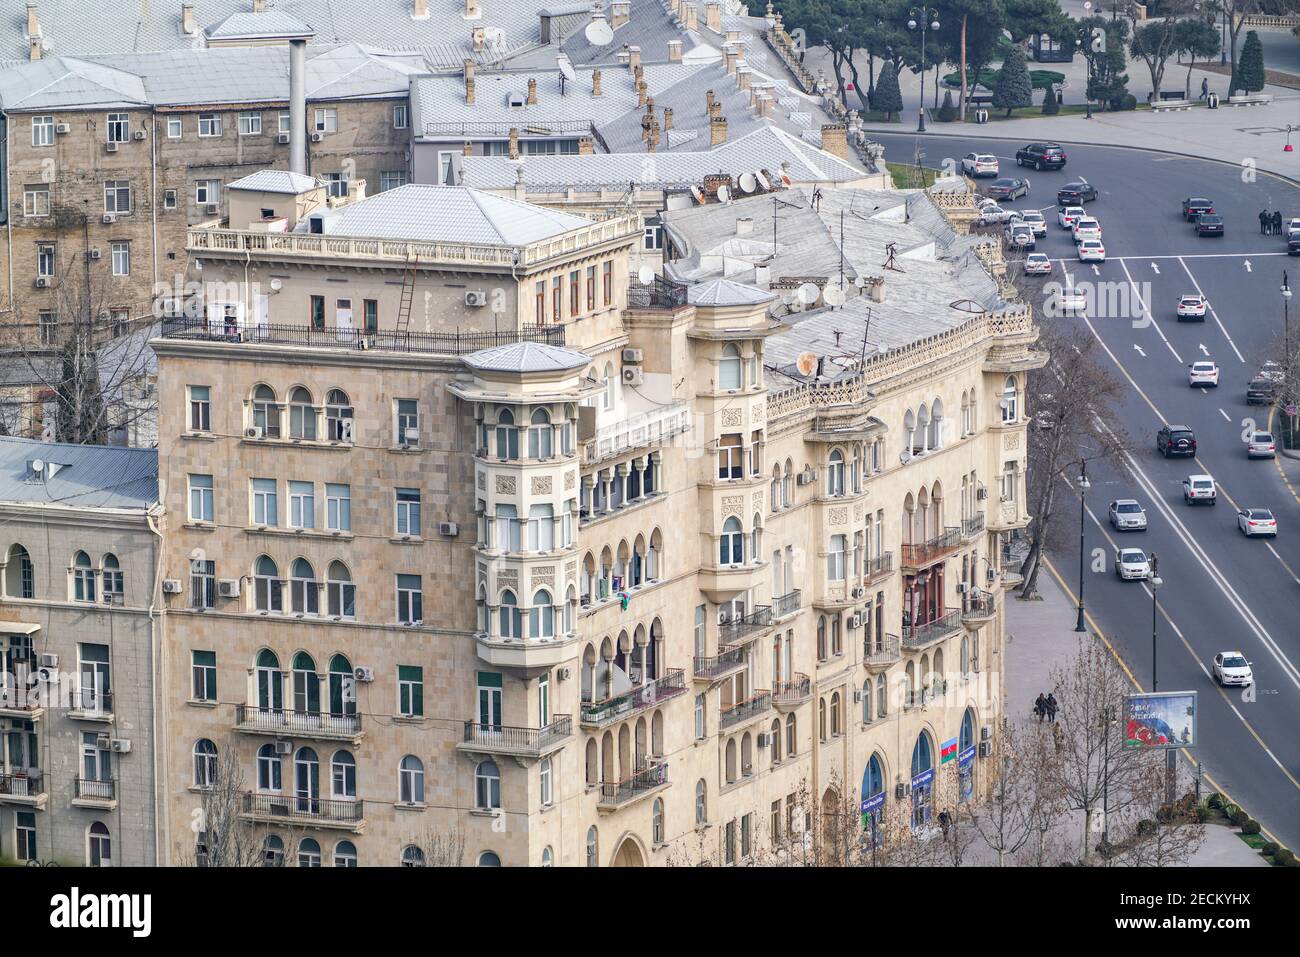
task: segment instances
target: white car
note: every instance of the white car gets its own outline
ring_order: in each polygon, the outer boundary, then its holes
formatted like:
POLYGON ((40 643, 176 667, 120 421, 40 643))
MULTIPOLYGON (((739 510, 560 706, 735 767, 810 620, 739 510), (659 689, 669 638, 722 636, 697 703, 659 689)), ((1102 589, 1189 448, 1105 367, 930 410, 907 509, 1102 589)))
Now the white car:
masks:
POLYGON ((1176 314, 1179 320, 1194 318, 1204 320, 1207 312, 1208 302, 1203 295, 1182 295, 1177 305, 1176 314))
POLYGON ((978 220, 980 225, 988 225, 1007 223, 1013 217, 1011 212, 1002 208, 996 204, 988 204, 980 208, 978 220))
POLYGON ((1239 511, 1237 516, 1239 529, 1246 537, 1263 536, 1277 537, 1277 522, 1270 509, 1247 508, 1239 511))
POLYGON ((1056 295, 1054 303, 1054 314, 1059 315, 1082 312, 1086 311, 1087 301, 1085 293, 1076 288, 1062 288, 1056 295))
POLYGON ((1115 570, 1118 577, 1122 580, 1145 580, 1151 577, 1151 572, 1149 560, 1145 552, 1140 549, 1123 548, 1117 550, 1115 554, 1115 570))
POLYGON ((1099 221, 1090 217, 1081 217, 1074 220, 1072 228, 1072 236, 1076 244, 1086 240, 1101 240, 1102 230, 1099 221))
POLYGON ((999 164, 997 158, 990 154, 967 153, 961 160, 961 171, 965 174, 972 177, 981 177, 985 176, 998 177, 999 173, 999 164))
POLYGON ((1046 275, 1052 272, 1052 263, 1047 254, 1034 252, 1029 254, 1026 258, 1024 265, 1024 271, 1026 275, 1046 275))
POLYGON ((1058 209, 1058 222, 1061 227, 1068 230, 1072 230, 1074 221, 1087 215, 1085 210, 1079 206, 1066 206, 1058 209))
POLYGON ((1213 506, 1217 500, 1217 491, 1214 481, 1210 475, 1189 475, 1182 482, 1183 495, 1185 504, 1194 504, 1200 502, 1207 502, 1213 506))
POLYGON ((1084 240, 1078 244, 1078 259, 1082 262, 1105 262, 1106 256, 1104 246, 1100 240, 1084 240))
POLYGON ((1014 217, 1008 221, 1004 231, 1004 240, 1010 248, 1033 250, 1036 246, 1036 241, 1032 228, 1017 217, 1014 217))
POLYGON ((1040 210, 1032 209, 1016 211, 1019 218, 1031 227, 1036 237, 1043 237, 1047 235, 1047 227, 1045 218, 1040 210))
POLYGON ((1240 651, 1228 651, 1216 654, 1213 660, 1213 674, 1218 683, 1225 686, 1229 685, 1248 686, 1253 683, 1253 675, 1250 664, 1240 651))
POLYGON ((1191 363, 1189 367, 1189 386, 1198 387, 1210 386, 1217 387, 1219 383, 1219 368, 1215 362, 1202 360, 1191 363))
POLYGON ((1110 503, 1109 510, 1109 517, 1110 523, 1115 530, 1147 530, 1147 516, 1140 503, 1132 499, 1120 499, 1110 503))
POLYGON ((1249 436, 1246 442, 1246 449, 1248 458, 1276 458, 1276 445, 1274 437, 1270 432, 1256 431, 1249 436))

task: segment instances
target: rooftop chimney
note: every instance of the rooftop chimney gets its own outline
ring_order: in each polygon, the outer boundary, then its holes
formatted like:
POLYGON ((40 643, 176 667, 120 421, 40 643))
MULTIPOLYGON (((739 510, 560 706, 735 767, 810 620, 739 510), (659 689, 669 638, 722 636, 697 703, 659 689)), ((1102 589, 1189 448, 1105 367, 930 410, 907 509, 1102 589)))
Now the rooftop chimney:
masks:
POLYGON ((759 95, 757 103, 757 112, 760 117, 768 118, 772 117, 774 98, 770 93, 764 92, 759 95))
POLYGON ((635 72, 641 67, 641 50, 640 46, 634 46, 629 47, 629 68, 635 72))
POLYGON ((684 17, 684 25, 687 30, 694 31, 698 29, 698 10, 695 3, 683 3, 684 17))
POLYGON ((482 15, 478 4, 478 0, 465 0, 465 7, 463 15, 465 19, 477 19, 482 15))
POLYGON ((266 11, 266 0, 253 0, 252 5, 252 13, 262 13, 266 11))
POLYGON ((516 180, 513 189, 513 197, 517 200, 522 201, 526 201, 526 186, 524 178, 524 164, 520 162, 516 169, 516 180))
POLYGON ((643 107, 646 105, 647 95, 647 86, 645 80, 641 80, 637 82, 638 102, 638 107, 643 107))
POLYGON ((462 147, 462 156, 473 156, 473 143, 469 140, 465 140, 462 147))
MULTIPOLYGON (((191 3, 186 3, 182 5, 182 31, 187 35, 192 35, 197 31, 194 14, 194 5, 191 3)), ((36 9, 32 6, 31 10, 36 9)))
POLYGON ((348 195, 348 203, 357 202, 365 199, 367 183, 365 179, 352 179, 347 181, 348 195))
POLYGON ((579 138, 578 145, 579 155, 593 155, 595 151, 594 148, 594 138, 588 135, 579 138))
POLYGON ((664 111, 664 120, 663 127, 665 131, 672 130, 673 128, 673 109, 670 107, 665 107, 664 111))
POLYGON ((679 16, 681 11, 681 0, 669 0, 670 12, 675 16, 679 16))
POLYGON ((613 0, 611 7, 611 25, 615 30, 630 20, 630 0, 613 0))
POLYGON ((728 42, 739 44, 741 39, 741 31, 737 29, 729 29, 725 31, 725 40, 728 42))
POLYGON ((36 38, 41 36, 41 27, 39 22, 38 9, 36 4, 27 4, 26 9, 26 31, 28 38, 36 38))
POLYGON ((511 128, 509 131, 509 157, 513 160, 517 160, 520 154, 519 147, 519 133, 517 128, 511 128))
POLYGON ((705 5, 706 11, 706 25, 708 29, 716 33, 721 33, 721 3, 717 0, 708 0, 705 5))
POLYGON ((598 68, 592 71, 592 97, 599 97, 602 95, 601 80, 602 73, 598 68))
POLYGON ((725 116, 715 116, 710 119, 710 147, 714 147, 725 143, 727 139, 727 120, 725 116))
POLYGON ((706 91, 706 115, 712 117, 715 100, 714 90, 710 89, 706 91))
POLYGON ((484 52, 486 45, 486 30, 481 27, 477 27, 472 30, 472 47, 475 52, 484 52))
POLYGON ((538 101, 537 94, 537 83, 535 78, 530 78, 527 83, 527 92, 526 101, 527 105, 537 105, 538 101))
POLYGON ((848 151, 846 127, 842 124, 824 124, 821 128, 821 148, 826 151, 844 160, 848 160, 848 151))
POLYGON ((428 0, 413 0, 412 17, 415 19, 427 19, 429 15, 428 4, 428 0))
POLYGON ((41 36, 37 35, 31 37, 29 42, 30 60, 34 61, 41 60, 43 53, 41 36))
POLYGON ((866 280, 866 291, 870 299, 875 302, 880 303, 884 301, 885 295, 885 279, 882 275, 878 277, 868 277, 866 280))
POLYGON ((682 41, 678 38, 667 41, 668 57, 669 62, 681 62, 682 58, 682 41))
POLYGON ((733 45, 727 44, 723 50, 723 60, 725 71, 728 75, 734 75, 736 68, 736 53, 733 45))
POLYGON ((475 63, 472 59, 467 58, 463 60, 463 65, 465 84, 465 101, 467 105, 475 105, 476 96, 475 63))
POLYGON ((289 162, 291 171, 305 175, 307 171, 306 110, 306 38, 295 38, 290 40, 289 48, 290 100, 290 133, 289 162))
POLYGON ((744 91, 749 89, 752 72, 751 68, 744 66, 738 66, 736 73, 737 89, 744 91))

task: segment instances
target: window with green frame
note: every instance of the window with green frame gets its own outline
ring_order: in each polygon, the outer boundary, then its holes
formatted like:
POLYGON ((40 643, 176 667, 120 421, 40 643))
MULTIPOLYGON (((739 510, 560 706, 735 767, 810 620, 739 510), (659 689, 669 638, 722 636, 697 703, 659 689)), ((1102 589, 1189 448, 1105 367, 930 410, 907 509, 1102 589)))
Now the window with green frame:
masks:
POLYGON ((193 700, 208 702, 217 700, 216 675, 216 653, 211 651, 202 651, 192 650, 193 700))
POLYGON ((408 717, 418 717, 423 716, 423 688, 422 667, 418 666, 399 665, 398 670, 399 698, 399 714, 408 717))

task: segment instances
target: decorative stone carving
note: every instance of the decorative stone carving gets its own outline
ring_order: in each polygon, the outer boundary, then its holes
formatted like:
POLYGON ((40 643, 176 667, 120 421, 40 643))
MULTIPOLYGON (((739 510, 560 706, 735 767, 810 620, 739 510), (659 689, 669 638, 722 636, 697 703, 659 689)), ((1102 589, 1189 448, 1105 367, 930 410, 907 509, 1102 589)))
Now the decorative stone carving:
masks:
POLYGON ((740 495, 735 495, 731 496, 723 496, 721 500, 721 511, 723 519, 732 515, 740 516, 744 506, 744 498, 740 495))
POLYGON ((486 491, 487 485, 485 472, 481 471, 477 473, 477 485, 478 489, 486 491))
POLYGON ((575 577, 577 573, 577 563, 576 560, 567 563, 565 569, 567 577, 575 577))
POLYGON ((765 407, 761 404, 756 404, 751 407, 751 419, 754 424, 763 422, 765 407))
POLYGON ((763 512, 765 495, 762 491, 757 491, 753 493, 752 500, 752 507, 755 512, 763 512))
POLYGON ((848 524, 848 509, 845 507, 837 507, 830 510, 828 516, 828 523, 835 526, 848 524))
POLYGON ((861 521, 864 513, 863 504, 859 503, 854 506, 854 519, 856 523, 861 521))
POLYGON ((530 577, 531 588, 536 588, 544 585, 553 588, 554 584, 554 566, 540 566, 532 569, 530 577))
POLYGON ((738 407, 729 407, 721 410, 720 419, 720 424, 724 427, 737 427, 742 425, 743 419, 742 410, 738 407))
POLYGON ((497 570, 497 582, 499 587, 507 585, 517 586, 518 580, 518 570, 511 568, 502 568, 497 570))
POLYGON ((1020 446, 1020 432, 1007 432, 1004 438, 1004 448, 1007 450, 1017 450, 1020 446))
POLYGON ((567 471, 564 476, 564 487, 565 491, 574 489, 576 484, 576 477, 577 473, 573 471, 567 471))
POLYGON ((512 495, 516 493, 516 480, 514 476, 508 475, 497 475, 495 482, 495 489, 497 493, 512 495))
POLYGON ((542 476, 533 476, 531 480, 531 493, 535 495, 548 494, 552 492, 552 477, 548 475, 542 476))

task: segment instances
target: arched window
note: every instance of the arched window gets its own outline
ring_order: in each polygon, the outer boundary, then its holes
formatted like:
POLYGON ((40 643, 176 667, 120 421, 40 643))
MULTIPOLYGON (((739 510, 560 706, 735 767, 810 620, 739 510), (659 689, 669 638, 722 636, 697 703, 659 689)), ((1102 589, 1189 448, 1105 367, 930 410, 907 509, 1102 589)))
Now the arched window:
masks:
POLYGON ((743 376, 742 361, 739 349, 734 343, 729 343, 723 347, 719 370, 719 388, 723 390, 737 390, 743 387, 743 376))
POLYGON ((970 801, 974 795, 975 720, 973 711, 968 708, 964 713, 959 733, 958 770, 959 783, 958 800, 962 802, 970 801))
POLYGON ((823 742, 827 741, 827 715, 826 702, 825 698, 819 698, 818 707, 818 726, 819 740, 823 742))
POLYGON ((817 661, 823 661, 828 658, 826 626, 826 617, 823 615, 818 617, 816 627, 816 639, 817 661))
POLYGON ((477 864, 478 867, 486 867, 497 868, 501 867, 501 862, 499 857, 495 852, 489 851, 485 851, 480 854, 477 864))
POLYGON ((762 548, 762 519, 761 514, 755 513, 752 521, 751 546, 749 554, 757 561, 763 553, 762 548))
POLYGON ((310 714, 315 715, 320 713, 320 682, 315 663, 311 656, 305 652, 299 652, 293 657, 292 668, 293 700, 294 711, 299 714, 310 714))
POLYGON ((842 731, 842 701, 840 693, 837 691, 832 694, 831 699, 830 713, 831 721, 831 735, 836 736, 840 735, 842 731))
POLYGON ((596 826, 592 824, 587 831, 585 854, 587 867, 598 867, 598 832, 596 826))
POLYGON ((604 385, 603 402, 603 409, 608 410, 613 408, 615 401, 616 378, 614 368, 612 364, 607 362, 604 368, 603 381, 604 385))
POLYGON ((753 770, 753 743, 751 733, 747 731, 742 735, 741 752, 741 772, 742 776, 748 776, 752 774, 753 770))
POLYGON ((34 578, 34 567, 28 552, 22 544, 14 544, 9 551, 5 572, 5 595, 10 598, 35 599, 34 578))
POLYGON ((786 719, 786 755, 793 756, 798 753, 797 744, 797 726, 795 713, 790 713, 786 719))
POLYGON ((89 557, 84 551, 79 551, 74 555, 73 568, 74 600, 84 602, 95 602, 95 582, 96 576, 89 557))
POLYGON ((943 426, 943 409, 941 399, 935 398, 931 406, 930 415, 930 433, 928 443, 929 449, 938 449, 942 447, 943 426))
POLYGON ((542 759, 539 765, 540 796, 542 807, 550 806, 553 802, 553 766, 551 758, 547 757, 542 759))
POLYGON ((355 845, 350 841, 343 840, 337 843, 334 850, 334 854, 333 858, 335 867, 357 867, 357 853, 355 845))
POLYGON ((519 436, 518 429, 515 425, 513 412, 508 408, 501 408, 498 414, 496 429, 496 457, 501 460, 514 460, 519 458, 519 436))
POLYGON ((923 404, 918 408, 916 422, 916 432, 914 439, 913 454, 921 454, 928 450, 930 416, 927 406, 923 404))
POLYGON ((964 679, 969 676, 969 641, 967 636, 963 636, 960 643, 960 672, 964 679))
POLYGON ((271 834, 266 836, 263 842, 263 867, 284 867, 284 842, 279 836, 271 834))
POLYGON ((841 496, 845 494, 845 467, 843 453, 838 449, 833 449, 830 456, 827 474, 827 494, 831 496, 841 496))
POLYGON ((695 800, 694 804, 695 812, 695 824, 697 827, 704 826, 707 822, 707 786, 705 780, 702 778, 697 781, 695 789, 695 800))
POLYGON ((328 612, 331 617, 350 619, 355 617, 355 586, 347 567, 343 562, 335 560, 328 566, 326 583, 328 612))
POLYGON ((877 754, 873 754, 868 762, 863 775, 860 796, 863 808, 863 823, 871 832, 873 842, 878 840, 877 831, 882 818, 885 798, 883 767, 877 754))
POLYGON ((744 537, 740 520, 734 516, 730 516, 724 523, 722 535, 719 541, 719 565, 744 564, 744 537))
POLYGON ((269 650, 264 649, 258 653, 256 661, 256 670, 259 710, 266 712, 279 712, 283 710, 283 674, 280 668, 277 656, 269 650))
POLYGON ((775 763, 781 762, 781 751, 782 729, 780 719, 774 719, 772 723, 770 732, 771 746, 771 760, 775 763))
POLYGON ((774 512, 778 510, 782 507, 781 491, 782 475, 781 467, 778 464, 774 469, 773 476, 770 487, 770 509, 774 512))
POLYGON ((193 749, 194 773, 194 787, 202 789, 210 789, 215 786, 217 777, 217 767, 218 753, 216 745, 208 739, 199 739, 193 749))
POLYGON ((554 623, 554 609, 550 592, 543 589, 535 593, 529 611, 529 637, 536 639, 554 637, 555 632, 554 623))
POLYGON ((914 413, 909 408, 904 415, 903 428, 904 452, 908 455, 912 454, 916 446, 915 437, 915 433, 916 427, 914 413))
POLYGON ((295 807, 298 813, 315 814, 320 813, 320 764, 316 752, 310 748, 304 747, 298 749, 294 756, 294 789, 295 807))
POLYGON ((585 783, 590 786, 599 783, 599 762, 598 747, 594 738, 589 738, 586 745, 585 762, 585 783))
POLYGON ((552 848, 548 845, 543 850, 541 858, 541 867, 546 868, 553 867, 554 863, 553 858, 553 853, 552 848))
POLYGON ((107 826, 101 822, 95 822, 90 825, 88 832, 88 864, 92 867, 105 867, 112 866, 111 839, 107 826))
POLYGON ((475 784, 476 806, 480 809, 495 809, 500 808, 500 775, 499 770, 495 762, 489 759, 481 762, 475 768, 475 784))
POLYGON ((730 784, 737 780, 738 774, 738 766, 737 746, 735 738, 728 739, 725 751, 725 781, 730 784))
POLYGON ((330 441, 343 442, 354 442, 354 411, 347 393, 336 388, 327 392, 325 410, 327 429, 327 436, 330 441))
POLYGON ((887 707, 888 703, 887 698, 887 682, 884 674, 880 674, 876 680, 877 716, 882 718, 886 717, 888 712, 887 707))
POLYGON ((300 841, 298 853, 298 868, 319 868, 321 864, 321 851, 319 843, 314 838, 304 838, 300 841))
POLYGON ((785 465, 782 480, 782 503, 783 507, 788 507, 792 505, 794 501, 794 478, 792 461, 787 459, 785 465))
POLYGON ((517 601, 513 592, 508 589, 502 593, 499 612, 499 627, 501 637, 518 638, 523 637, 521 612, 517 605, 517 601))
POLYGON ((305 558, 296 558, 291 565, 291 600, 293 612, 300 615, 319 615, 319 599, 318 584, 315 579, 313 566, 305 558))
POLYGON ((356 764, 355 759, 351 753, 345 750, 336 751, 331 760, 331 796, 337 799, 352 800, 356 799, 356 764))
POLYGON ((652 533, 646 555, 646 567, 645 576, 647 581, 652 582, 658 581, 660 577, 660 568, 662 552, 662 535, 659 529, 655 528, 652 533))
POLYGON ((404 804, 422 804, 424 800, 424 770, 422 762, 416 757, 412 755, 408 755, 402 758, 399 769, 399 801, 404 804))
POLYGON ((305 388, 300 386, 295 388, 290 392, 289 401, 290 425, 290 437, 307 440, 316 440, 316 411, 312 404, 312 394, 305 388))
POLYGON ((1002 414, 1001 418, 1004 423, 1010 423, 1018 421, 1018 400, 1017 381, 1015 375, 1009 375, 1005 380, 1000 403, 1002 414))
POLYGON ((102 563, 102 591, 105 601, 121 604, 124 594, 124 576, 117 556, 111 552, 105 554, 102 563))
POLYGON ((401 867, 422 867, 426 866, 426 859, 423 850, 417 846, 413 845, 408 845, 403 848, 401 856, 401 867))
POLYGON ((933 792, 933 751, 928 733, 923 731, 919 734, 913 749, 911 764, 912 786, 912 829, 920 829, 927 825, 931 817, 933 792))
POLYGON ((872 680, 868 677, 864 682, 861 692, 862 714, 862 719, 864 723, 870 723, 873 719, 873 691, 872 680))
POLYGON ((260 612, 283 612, 282 580, 278 577, 278 568, 273 559, 266 555, 261 555, 256 560, 254 567, 255 606, 260 612))
POLYGON ((528 433, 529 458, 540 459, 550 458, 553 453, 553 431, 550 414, 545 408, 538 408, 532 411, 528 433))
POLYGON ((265 744, 259 748, 257 756, 257 786, 259 791, 278 792, 283 791, 282 768, 282 762, 276 748, 276 744, 272 742, 265 744))

